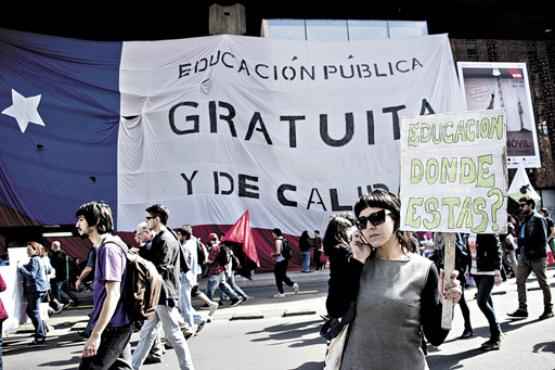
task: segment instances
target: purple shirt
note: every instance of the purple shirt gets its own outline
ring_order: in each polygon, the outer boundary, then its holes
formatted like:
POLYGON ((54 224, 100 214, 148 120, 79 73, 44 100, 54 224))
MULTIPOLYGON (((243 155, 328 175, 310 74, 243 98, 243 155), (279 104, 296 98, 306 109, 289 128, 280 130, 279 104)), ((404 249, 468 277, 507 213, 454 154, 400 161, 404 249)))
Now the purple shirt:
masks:
MULTIPOLYGON (((96 251, 96 261, 93 293, 94 291, 93 302, 94 306, 92 314, 93 325, 96 324, 106 297, 105 282, 120 282, 120 292, 123 292, 123 287, 125 283, 126 263, 127 259, 125 254, 121 247, 113 243, 116 243, 125 246, 124 242, 117 236, 108 235, 104 238, 104 242, 100 245, 96 251)), ((122 294, 116 309, 109 323, 110 326, 117 327, 128 325, 130 322, 124 308, 122 294)))

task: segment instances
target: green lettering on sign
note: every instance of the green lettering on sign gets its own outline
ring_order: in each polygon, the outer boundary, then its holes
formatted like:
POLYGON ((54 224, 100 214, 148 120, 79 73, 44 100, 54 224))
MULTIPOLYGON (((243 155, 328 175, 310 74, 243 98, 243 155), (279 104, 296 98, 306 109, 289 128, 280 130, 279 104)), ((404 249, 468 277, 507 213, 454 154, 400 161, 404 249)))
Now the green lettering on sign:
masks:
POLYGON ((405 220, 405 225, 409 226, 413 228, 421 228, 422 221, 420 216, 416 216, 416 208, 422 206, 425 198, 419 197, 415 198, 410 198, 407 207, 406 215, 405 220))

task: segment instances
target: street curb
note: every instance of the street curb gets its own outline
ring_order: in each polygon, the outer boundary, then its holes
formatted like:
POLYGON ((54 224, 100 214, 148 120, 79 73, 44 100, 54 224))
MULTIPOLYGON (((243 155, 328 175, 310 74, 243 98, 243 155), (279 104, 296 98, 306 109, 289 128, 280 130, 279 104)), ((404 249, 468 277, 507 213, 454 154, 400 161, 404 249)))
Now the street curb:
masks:
POLYGON ((230 319, 229 317, 229 321, 244 320, 249 320, 264 319, 265 316, 263 314, 259 313, 255 314, 243 314, 233 315, 230 319))
POLYGON ((302 316, 305 315, 313 315, 317 314, 317 311, 313 310, 292 311, 287 311, 287 310, 283 312, 282 317, 302 316))

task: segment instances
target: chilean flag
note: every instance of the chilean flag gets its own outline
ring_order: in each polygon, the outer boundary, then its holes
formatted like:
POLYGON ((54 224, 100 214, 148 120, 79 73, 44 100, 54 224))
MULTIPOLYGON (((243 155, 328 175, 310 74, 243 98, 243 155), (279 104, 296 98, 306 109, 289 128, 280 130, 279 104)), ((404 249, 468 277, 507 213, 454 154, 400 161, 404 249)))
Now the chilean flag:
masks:
POLYGON ((117 142, 120 111, 119 74, 122 42, 97 42, 71 39, 0 29, 0 226, 15 226, 35 224, 70 224, 74 222, 74 212, 80 204, 92 200, 103 200, 112 205, 115 214, 117 201, 117 142))

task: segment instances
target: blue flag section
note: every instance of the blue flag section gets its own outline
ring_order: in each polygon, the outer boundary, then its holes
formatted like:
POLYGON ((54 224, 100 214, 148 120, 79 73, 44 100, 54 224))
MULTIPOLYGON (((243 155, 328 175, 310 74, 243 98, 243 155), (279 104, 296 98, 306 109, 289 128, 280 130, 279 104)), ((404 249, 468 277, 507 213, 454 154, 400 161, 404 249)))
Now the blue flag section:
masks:
POLYGON ((0 226, 13 226, 31 224, 65 224, 74 222, 74 211, 83 202, 95 199, 108 201, 116 213, 117 198, 117 143, 120 114, 119 72, 122 42, 98 42, 69 39, 0 29, 0 226))

